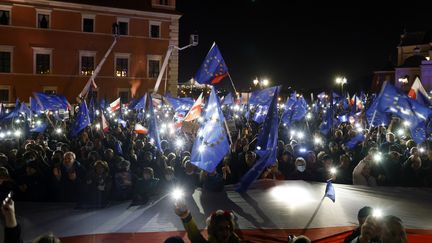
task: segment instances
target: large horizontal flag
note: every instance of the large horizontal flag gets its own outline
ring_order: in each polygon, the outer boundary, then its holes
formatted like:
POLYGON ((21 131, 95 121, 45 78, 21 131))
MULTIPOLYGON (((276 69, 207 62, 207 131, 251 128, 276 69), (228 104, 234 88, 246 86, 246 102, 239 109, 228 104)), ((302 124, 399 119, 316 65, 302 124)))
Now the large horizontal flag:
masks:
POLYGON ((195 76, 196 81, 201 84, 215 84, 219 83, 222 79, 228 75, 228 69, 216 43, 213 44, 204 61, 195 76))
POLYGON ((166 96, 165 98, 173 108, 175 112, 181 112, 190 110, 192 106, 194 103, 193 99, 190 97, 177 98, 171 97, 166 96))
POLYGON ((64 109, 62 110, 67 110, 71 107, 69 103, 64 96, 61 95, 47 94, 39 92, 35 92, 34 95, 35 98, 42 110, 59 110, 64 109))
POLYGON ((225 105, 229 105, 234 104, 234 98, 231 92, 227 94, 224 98, 222 104, 225 105))
POLYGON ((280 89, 276 88, 272 97, 273 97, 262 129, 258 136, 256 149, 256 153, 259 157, 257 161, 253 167, 242 177, 239 185, 236 190, 241 193, 246 191, 250 186, 261 174, 265 168, 275 163, 277 159, 276 156, 277 149, 278 131, 278 123, 277 98, 279 90, 280 89))
POLYGON ((213 86, 212 88, 207 107, 205 112, 204 119, 197 133, 197 136, 193 145, 191 156, 191 162, 199 168, 208 172, 214 172, 217 166, 222 160, 225 155, 229 153, 230 149, 225 128, 225 120, 220 105, 219 99, 213 86))

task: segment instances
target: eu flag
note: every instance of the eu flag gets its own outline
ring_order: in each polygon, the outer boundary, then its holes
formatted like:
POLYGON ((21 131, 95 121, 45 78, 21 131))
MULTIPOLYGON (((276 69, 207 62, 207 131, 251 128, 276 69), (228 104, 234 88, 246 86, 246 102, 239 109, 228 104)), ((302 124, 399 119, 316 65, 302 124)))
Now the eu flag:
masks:
POLYGON ((69 104, 64 96, 56 95, 50 95, 43 93, 39 92, 35 92, 34 95, 35 98, 43 110, 58 110, 62 109, 66 110, 69 108, 69 104))
POLYGON ((145 94, 145 95, 138 99, 136 99, 133 101, 131 103, 128 108, 130 109, 139 110, 143 110, 145 108, 146 104, 147 94, 145 94))
POLYGON ((224 156, 228 153, 230 149, 224 124, 225 120, 220 105, 220 101, 213 86, 211 92, 209 99, 206 110, 205 109, 204 121, 201 125, 197 133, 197 136, 194 142, 191 155, 191 162, 199 168, 208 172, 213 172, 217 166, 222 160, 224 156))
POLYGON ((19 100, 20 99, 16 99, 15 107, 12 111, 8 113, 3 117, 0 119, 5 120, 7 120, 12 119, 19 116, 21 108, 21 104, 19 100))
POLYGON ((256 153, 259 157, 254 166, 242 177, 239 185, 236 191, 241 193, 246 191, 252 183, 254 181, 259 177, 266 167, 270 166, 276 162, 276 158, 278 133, 278 122, 277 99, 279 90, 277 87, 273 96, 265 121, 263 128, 259 134, 256 147, 256 153))
POLYGON ((275 86, 273 87, 268 88, 261 90, 252 92, 249 100, 249 104, 252 105, 265 105, 269 106, 272 100, 276 90, 280 87, 279 86, 275 86))
POLYGON ((31 131, 29 132, 42 133, 46 130, 47 126, 47 123, 43 122, 39 123, 41 124, 35 124, 37 125, 33 128, 29 130, 31 131))
POLYGON ((222 79, 228 75, 228 69, 222 56, 217 46, 214 42, 204 61, 195 76, 196 81, 201 84, 215 84, 219 83, 222 79))
POLYGON ((89 114, 90 122, 92 122, 96 119, 95 106, 93 96, 92 96, 90 100, 89 109, 89 114))
POLYGON ((357 144, 364 141, 365 137, 362 133, 356 135, 355 136, 345 143, 345 146, 351 150, 354 149, 357 144))
POLYGON ((90 121, 89 112, 85 101, 82 101, 79 106, 78 111, 75 117, 75 120, 72 126, 71 133, 72 136, 75 136, 86 127, 90 124, 90 121))
POLYGON ((151 94, 147 94, 148 99, 149 99, 147 103, 147 109, 148 113, 150 116, 148 121, 149 127, 149 133, 148 133, 150 140, 156 148, 160 151, 162 151, 161 145, 160 142, 159 130, 158 128, 156 116, 154 112, 153 106, 153 102, 151 94))
POLYGON ((190 110, 194 103, 193 99, 190 97, 179 98, 169 97, 168 96, 164 98, 170 103, 173 108, 175 112, 186 112, 190 110))
POLYGON ((328 180, 327 183, 325 191, 325 197, 327 197, 333 201, 334 203, 335 201, 335 191, 331 180, 328 180))
POLYGON ((223 105, 230 105, 234 103, 234 99, 232 94, 231 92, 229 93, 225 96, 223 101, 223 105))

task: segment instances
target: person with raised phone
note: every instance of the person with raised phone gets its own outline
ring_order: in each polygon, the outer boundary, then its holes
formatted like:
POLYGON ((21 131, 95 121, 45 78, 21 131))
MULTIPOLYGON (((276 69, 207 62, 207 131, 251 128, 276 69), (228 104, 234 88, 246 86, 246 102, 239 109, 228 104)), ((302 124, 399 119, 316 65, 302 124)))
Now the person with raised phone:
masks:
POLYGON ((241 240, 234 231, 234 217, 233 213, 229 211, 219 210, 212 213, 207 219, 207 225, 208 239, 205 239, 200 232, 188 208, 187 207, 181 192, 181 190, 177 189, 173 191, 172 196, 174 200, 175 212, 181 219, 188 236, 189 240, 193 243, 240 243, 241 240))
MULTIPOLYGON (((4 217, 5 224, 4 235, 4 241, 2 242, 9 243, 22 243, 24 242, 22 238, 21 232, 21 228, 17 221, 15 213, 15 205, 12 199, 12 192, 10 192, 7 197, 3 200, 1 208, 2 213, 4 217)), ((58 238, 51 234, 48 234, 37 237, 32 243, 61 243, 58 238)))

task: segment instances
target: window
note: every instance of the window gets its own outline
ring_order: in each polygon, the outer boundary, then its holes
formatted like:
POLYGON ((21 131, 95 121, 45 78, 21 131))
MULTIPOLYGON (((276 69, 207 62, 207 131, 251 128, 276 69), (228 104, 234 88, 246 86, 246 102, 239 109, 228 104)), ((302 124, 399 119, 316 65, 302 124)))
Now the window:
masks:
POLYGON ((119 88, 118 91, 118 96, 120 99, 122 103, 124 103, 128 102, 129 98, 129 89, 127 88, 119 88))
POLYGON ((153 38, 160 38, 161 34, 160 33, 160 24, 161 26, 160 22, 155 22, 151 21, 150 24, 150 37, 153 38))
POLYGON ((159 0, 159 4, 162 5, 169 5, 169 1, 167 0, 159 0))
POLYGON ((127 18, 117 18, 118 30, 118 34, 121 35, 128 35, 129 33, 128 24, 129 26, 129 19, 127 18))
POLYGON ((160 70, 160 66, 162 58, 162 56, 158 55, 147 55, 147 77, 152 78, 157 78, 159 74, 160 70))
POLYGON ((34 73, 39 74, 50 74, 52 70, 52 59, 51 61, 52 55, 52 49, 47 48, 43 48, 33 47, 34 53, 34 73))
POLYGON ((10 11, 8 10, 0 10, 0 25, 10 25, 10 11))
POLYGON ((10 100, 9 101, 10 95, 10 86, 6 85, 1 85, 0 88, 0 102, 9 102, 10 100))
POLYGON ((55 86, 44 86, 43 88, 43 92, 46 94, 50 95, 57 94, 57 87, 55 86))
POLYGON ((94 71, 95 67, 95 58, 96 52, 88 51, 80 51, 80 75, 92 75, 94 71))
POLYGON ((83 18, 83 32, 94 32, 94 19, 92 18, 83 18))
POLYGON ((116 54, 115 57, 115 76, 120 77, 127 77, 129 72, 129 54, 116 54))
POLYGON ((49 28, 50 24, 50 15, 46 13, 39 13, 37 14, 38 28, 47 29, 49 28))
POLYGON ((11 71, 11 52, 4 51, 0 51, 0 72, 3 73, 10 73, 11 71))

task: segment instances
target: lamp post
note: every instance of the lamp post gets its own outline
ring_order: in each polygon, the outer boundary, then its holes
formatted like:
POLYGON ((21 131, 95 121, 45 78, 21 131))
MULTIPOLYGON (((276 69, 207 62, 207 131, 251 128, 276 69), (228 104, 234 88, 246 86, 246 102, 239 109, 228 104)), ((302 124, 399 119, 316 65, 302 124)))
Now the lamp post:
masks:
POLYGON ((337 77, 336 79, 336 83, 341 85, 341 95, 345 94, 343 92, 343 85, 347 83, 347 81, 346 77, 337 77))
POLYGON ((270 83, 268 79, 258 80, 260 79, 256 78, 251 82, 253 83, 253 87, 257 88, 255 87, 263 88, 267 87, 269 84, 270 83))

